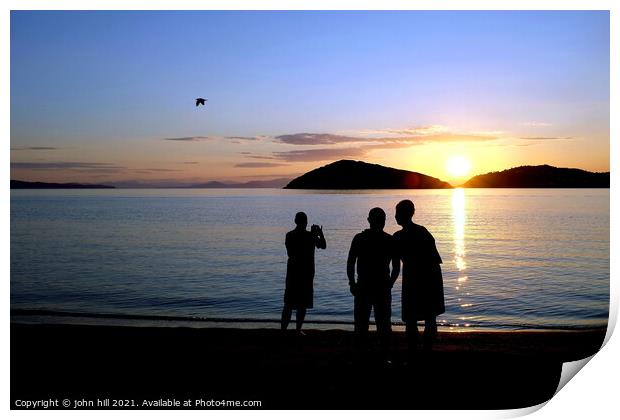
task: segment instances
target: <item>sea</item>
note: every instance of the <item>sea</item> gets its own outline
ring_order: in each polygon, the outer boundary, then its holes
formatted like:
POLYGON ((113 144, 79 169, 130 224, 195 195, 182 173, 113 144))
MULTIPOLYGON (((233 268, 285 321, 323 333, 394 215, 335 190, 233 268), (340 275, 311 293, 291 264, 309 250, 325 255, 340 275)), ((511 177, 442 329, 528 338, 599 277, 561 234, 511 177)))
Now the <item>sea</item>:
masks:
MULTIPOLYGON (((284 242, 286 232, 293 229, 295 212, 306 211, 310 224, 322 225, 328 246, 315 254, 314 308, 307 312, 307 328, 352 328, 353 305, 346 274, 346 259, 353 236, 367 227, 368 209, 381 206, 387 213, 386 233, 399 231, 394 219, 394 207, 401 199, 410 199, 416 204, 415 222, 426 227, 433 235, 442 257, 446 312, 437 318, 442 329, 466 330, 581 329, 605 327, 608 321, 610 280, 610 197, 608 189, 459 189, 440 190, 354 190, 214 189, 132 189, 12 190, 10 202, 10 283, 11 319, 17 322, 71 322, 101 324, 257 327, 277 327, 282 308, 287 257, 284 242)), ((397 328, 401 323, 401 278, 393 287, 393 322, 397 328)))

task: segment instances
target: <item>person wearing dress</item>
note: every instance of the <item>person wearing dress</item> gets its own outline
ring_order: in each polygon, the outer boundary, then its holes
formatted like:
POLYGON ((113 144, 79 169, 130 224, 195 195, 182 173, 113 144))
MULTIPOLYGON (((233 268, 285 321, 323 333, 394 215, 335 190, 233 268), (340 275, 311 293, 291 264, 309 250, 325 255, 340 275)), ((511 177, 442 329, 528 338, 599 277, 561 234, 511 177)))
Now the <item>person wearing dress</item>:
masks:
POLYGON ((313 308, 313 282, 315 271, 314 260, 315 248, 326 249, 326 241, 321 227, 313 224, 310 231, 306 230, 308 222, 307 215, 303 212, 298 212, 295 217, 296 228, 286 234, 285 243, 288 257, 284 299, 284 306, 281 319, 281 329, 286 330, 290 322, 293 309, 296 309, 296 331, 302 335, 301 329, 305 318, 307 308, 313 308))
POLYGON ((415 212, 415 206, 411 200, 403 200, 397 204, 395 216, 397 223, 403 228, 394 234, 397 250, 403 264, 402 273, 402 319, 406 326, 406 333, 411 354, 417 350, 419 331, 418 333, 417 321, 424 320, 424 326, 423 346, 425 350, 430 351, 437 335, 437 326, 436 317, 445 312, 445 307, 441 267, 442 261, 435 244, 432 234, 423 226, 413 223, 412 218, 415 212))

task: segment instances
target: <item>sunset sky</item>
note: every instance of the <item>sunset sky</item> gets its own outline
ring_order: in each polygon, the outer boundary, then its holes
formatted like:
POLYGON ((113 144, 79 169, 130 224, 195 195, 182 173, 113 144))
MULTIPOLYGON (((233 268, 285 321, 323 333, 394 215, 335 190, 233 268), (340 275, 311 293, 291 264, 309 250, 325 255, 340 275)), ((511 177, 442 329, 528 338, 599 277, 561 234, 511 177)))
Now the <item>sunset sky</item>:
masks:
POLYGON ((11 178, 35 181, 116 183, 145 182, 170 185, 218 180, 239 182, 292 177, 339 159, 350 158, 420 172, 457 184, 474 175, 521 165, 547 164, 597 171, 609 171, 609 12, 420 12, 357 12, 353 11, 223 12, 201 11, 177 12, 58 12, 12 11, 11 16, 11 178), (456 156, 470 166, 469 172, 460 176, 446 164, 456 156), (197 96, 209 99, 205 107, 195 107, 197 96))

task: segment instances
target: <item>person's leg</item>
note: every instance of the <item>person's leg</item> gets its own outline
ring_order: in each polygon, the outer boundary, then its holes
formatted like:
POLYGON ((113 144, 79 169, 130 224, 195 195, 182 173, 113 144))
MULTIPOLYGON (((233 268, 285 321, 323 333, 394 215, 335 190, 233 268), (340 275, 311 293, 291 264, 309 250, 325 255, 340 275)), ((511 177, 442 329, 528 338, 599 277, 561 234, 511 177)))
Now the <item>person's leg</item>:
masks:
POLYGON ((425 319, 425 324, 423 340, 424 351, 431 351, 437 334, 437 325, 435 317, 429 317, 425 319))
POLYGON ((414 358, 417 353, 417 349, 419 337, 419 333, 417 323, 414 319, 406 322, 406 335, 408 347, 407 351, 408 357, 410 361, 414 358))
POLYGON ((359 292, 354 298, 354 328, 357 344, 359 346, 364 346, 366 343, 368 334, 370 314, 372 307, 368 299, 359 292))
POLYGON ((391 332, 391 293, 381 296, 375 301, 374 308, 374 312, 376 325, 381 347, 382 357, 385 359, 389 359, 391 332))
POLYGON ((306 312, 306 308, 304 307, 298 307, 298 308, 296 312, 296 330, 299 334, 301 331, 302 326, 305 319, 306 312))
POLYGON ((285 304, 282 312, 281 323, 281 328, 282 330, 286 330, 290 322, 292 314, 292 307, 286 304, 285 304))

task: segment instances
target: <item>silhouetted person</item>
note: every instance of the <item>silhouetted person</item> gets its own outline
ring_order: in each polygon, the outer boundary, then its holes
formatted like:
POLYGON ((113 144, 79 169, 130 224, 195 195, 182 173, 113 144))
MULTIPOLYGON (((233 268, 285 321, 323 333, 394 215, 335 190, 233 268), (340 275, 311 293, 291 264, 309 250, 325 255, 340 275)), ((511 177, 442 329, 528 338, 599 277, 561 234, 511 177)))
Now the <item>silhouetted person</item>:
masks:
POLYGON ((424 349, 430 351, 437 334, 436 316, 445 312, 442 274, 440 265, 442 260, 437 250, 434 239, 430 232, 423 226, 413 223, 412 218, 415 212, 415 206, 411 200, 403 200, 397 204, 395 218, 402 229, 394 234, 399 254, 403 262, 402 291, 402 318, 406 325, 406 332, 409 344, 410 355, 417 350, 419 332, 417 326, 417 321, 424 320, 424 349))
POLYGON ((201 98, 196 98, 196 107, 200 106, 198 105, 203 105, 204 107, 206 100, 207 102, 207 99, 201 98))
POLYGON ((358 344, 366 345, 371 310, 374 309, 374 316, 378 334, 380 338, 383 352, 387 358, 391 329, 391 290, 399 274, 400 268, 400 261, 396 253, 394 237, 383 231, 387 214, 380 208, 372 208, 369 213, 368 220, 370 228, 356 234, 352 241, 347 262, 347 273, 351 292, 354 296, 354 321, 358 344), (357 282, 354 276, 357 263, 357 282), (390 273, 390 263, 393 265, 390 273))
POLYGON ((314 248, 326 249, 326 242, 321 227, 313 224, 310 231, 305 230, 308 222, 306 213, 298 212, 295 217, 296 228, 286 234, 285 244, 288 256, 285 293, 284 298, 284 306, 282 314, 281 325, 282 330, 286 330, 291 319, 293 309, 296 309, 296 330, 300 334, 307 308, 313 308, 313 280, 315 271, 314 264, 314 248))

